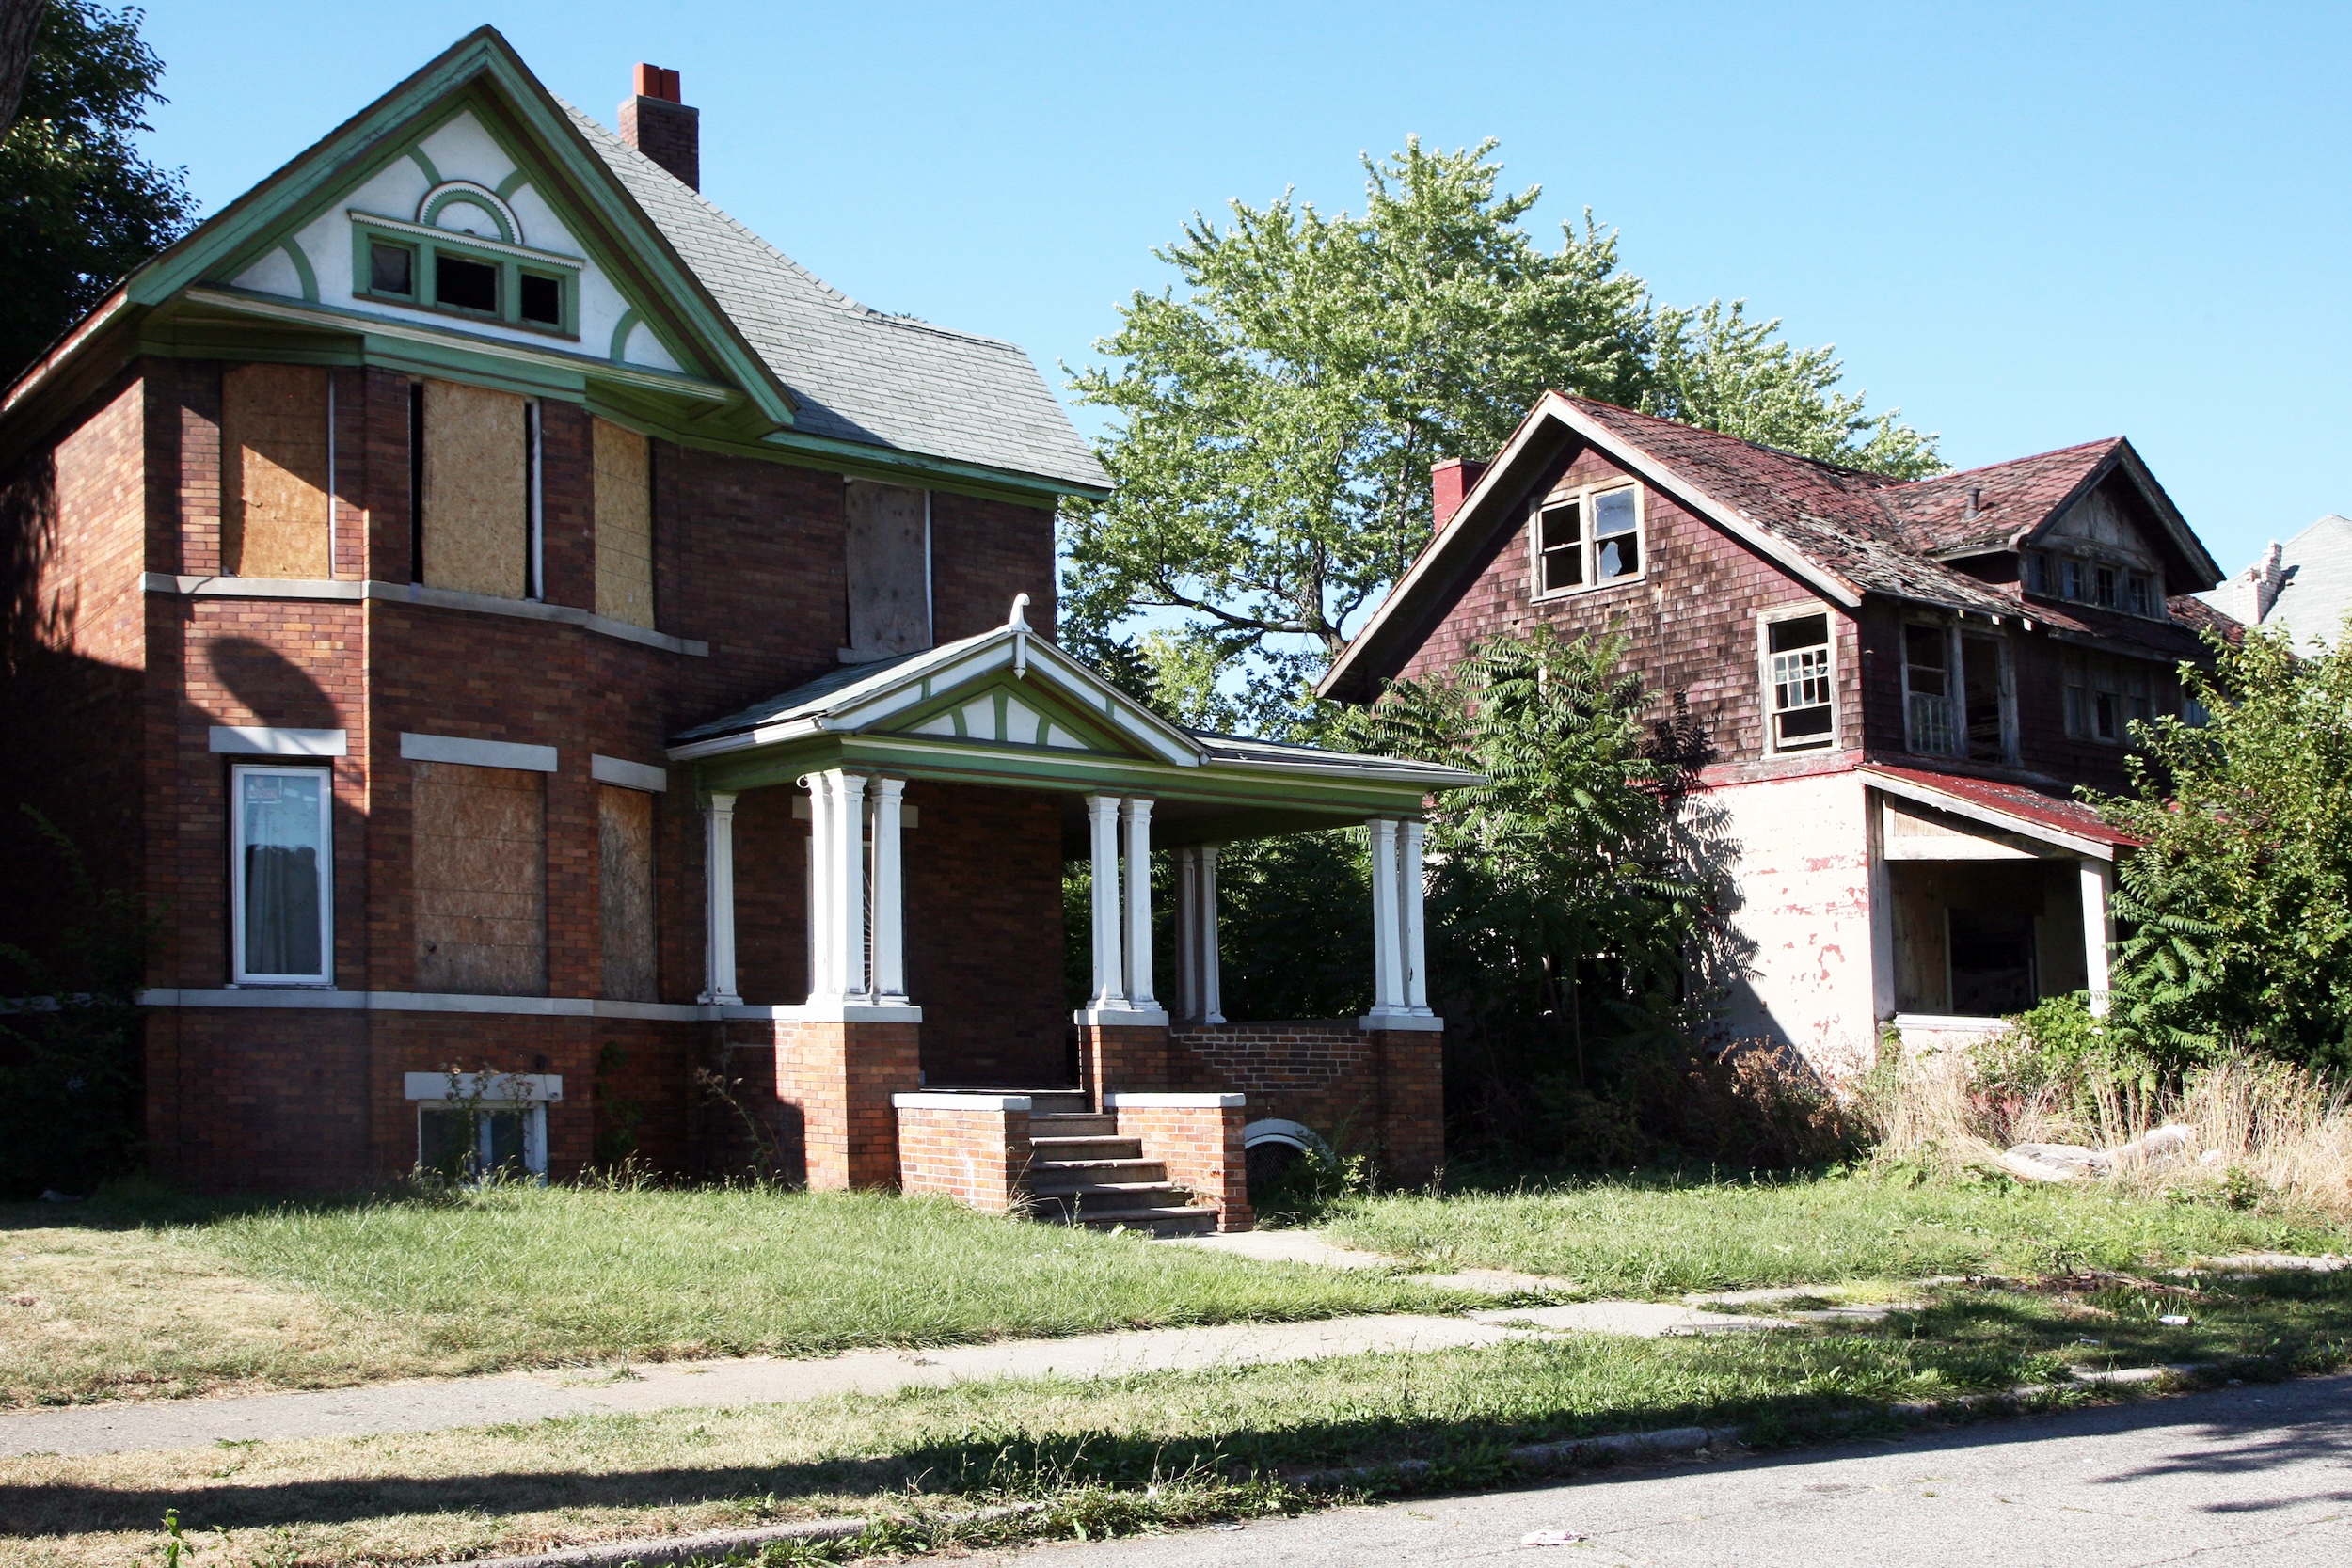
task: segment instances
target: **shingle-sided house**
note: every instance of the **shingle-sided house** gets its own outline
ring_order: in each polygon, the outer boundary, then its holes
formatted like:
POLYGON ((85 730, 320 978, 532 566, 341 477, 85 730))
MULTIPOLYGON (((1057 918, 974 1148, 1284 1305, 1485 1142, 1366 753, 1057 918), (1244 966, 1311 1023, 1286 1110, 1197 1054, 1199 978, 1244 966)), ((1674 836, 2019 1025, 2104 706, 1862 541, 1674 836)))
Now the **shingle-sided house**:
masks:
POLYGON ((818 280, 698 193, 699 123, 672 73, 642 65, 614 135, 552 96, 487 28, 461 41, 127 278, 0 401, 0 513, 8 575, 1 924, 36 945, 56 930, 60 878, 16 818, 31 802, 85 847, 102 882, 143 892, 166 913, 151 968, 144 1100, 152 1164, 209 1187, 358 1184, 468 1153, 563 1176, 618 1149, 691 1170, 740 1118, 699 1104, 695 1069, 716 1072, 787 1176, 830 1186, 903 1183, 1003 1208, 1022 1190, 1168 1225, 1248 1224, 1241 1144, 1352 1124, 1409 1176, 1438 1160, 1438 1040, 1420 970, 1420 809, 1453 769, 1194 735, 1151 715, 1055 646, 1054 507, 1107 483, 1027 357, 1013 345, 868 309, 818 280), (1271 1026, 1225 1021, 1217 1003, 1216 847, 1306 827, 1366 823, 1387 883, 1366 947, 1379 1003, 1367 1018, 1271 1026), (1063 867, 1093 866, 1093 995, 1074 1018, 1064 993, 1063 867), (1154 956, 1149 873, 1156 847, 1178 885, 1176 953, 1154 956))
POLYGON ((2217 619, 2190 595, 2218 580, 2217 565, 2127 441, 2107 439, 1923 482, 1898 483, 1573 396, 1546 396, 1490 464, 1442 464, 1436 473, 1436 534, 1324 681, 1327 695, 1369 702, 1386 680, 1442 672, 1486 636, 1532 625, 1623 636, 1662 718, 1684 704, 1707 741, 1685 828, 1727 895, 1734 956, 1724 1026, 1729 1035, 1791 1045, 1827 1077, 1867 1066, 1888 1023, 1915 1038, 1964 1037, 2048 995, 2106 990, 2113 863, 2128 845, 2069 795, 2079 783, 2121 789, 2128 722, 2179 710, 2179 662, 2203 657, 2197 630, 2217 619))

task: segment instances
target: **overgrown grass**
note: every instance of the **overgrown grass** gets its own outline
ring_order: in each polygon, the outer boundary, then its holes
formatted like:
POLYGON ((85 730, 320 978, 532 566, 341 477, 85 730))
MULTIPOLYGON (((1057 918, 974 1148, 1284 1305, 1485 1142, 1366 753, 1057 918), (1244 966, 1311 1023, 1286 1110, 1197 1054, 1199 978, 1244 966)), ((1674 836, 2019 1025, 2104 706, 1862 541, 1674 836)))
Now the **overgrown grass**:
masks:
POLYGON ((354 1382, 585 1362, 760 1354, 812 1354, 873 1344, 933 1344, 1157 1325, 1282 1320, 1443 1307, 1466 1300, 1384 1275, 1251 1263, 1139 1239, 981 1215, 946 1201, 746 1188, 679 1191, 511 1186, 437 1197, 380 1196, 342 1202, 223 1205, 128 1189, 87 1205, 0 1207, 0 1391, 14 1404, 354 1382))
MULTIPOLYGON (((0 1460, 0 1510, 11 1560, 42 1568, 154 1560, 164 1511, 176 1509, 189 1539, 226 1549, 199 1562, 341 1564, 453 1560, 581 1542, 831 1515, 877 1513, 905 1522, 883 1546, 907 1550, 993 1536, 1114 1533, 1305 1506, 1283 1474, 1420 1457, 1437 1463, 1430 1486, 1477 1485, 1508 1478, 1513 1444, 1695 1422, 1738 1426, 1763 1444, 1899 1426, 1882 1402, 1937 1399, 2063 1377, 2069 1365, 2235 1359, 2234 1374, 2254 1377, 2338 1367, 2352 1359, 2352 1279, 2340 1275, 2183 1286, 2106 1278, 2022 1291, 1956 1289, 1874 1329, 1774 1332, 1711 1339, 1571 1338, 1487 1349, 1098 1380, 972 1384, 790 1405, 577 1418, 447 1433, 247 1445, 88 1458, 0 1460), (938 1510, 1041 1500, 1045 1513, 961 1534, 936 1523, 938 1510)), ((2084 1389, 2056 1402, 2105 1397, 2084 1389)))
POLYGON ((1575 1182, 1486 1194, 1391 1196, 1347 1200, 1328 1213, 1325 1226, 1338 1240, 1435 1266, 1485 1266, 1565 1277, 1591 1294, 1664 1296, 1692 1291, 1989 1273, 2028 1276, 2078 1266, 2131 1270, 2254 1249, 2318 1253, 2347 1246, 2344 1227, 2317 1212, 2291 1208, 2242 1211, 2202 1197, 2185 1202, 2111 1188, 2027 1188, 2001 1177, 1926 1181, 1898 1170, 1750 1181, 1698 1180, 1673 1177, 1575 1182))

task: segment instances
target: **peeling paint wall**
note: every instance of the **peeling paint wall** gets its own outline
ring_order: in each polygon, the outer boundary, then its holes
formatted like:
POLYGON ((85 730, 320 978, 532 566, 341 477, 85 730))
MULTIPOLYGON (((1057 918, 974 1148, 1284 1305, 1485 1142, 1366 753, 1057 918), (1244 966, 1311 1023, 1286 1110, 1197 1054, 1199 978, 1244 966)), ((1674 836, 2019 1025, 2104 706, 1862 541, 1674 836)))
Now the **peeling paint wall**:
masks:
POLYGON ((1875 1058, 1877 1038, 1867 793, 1860 776, 1851 770, 1717 786, 1692 797, 1685 813, 1685 830, 1704 856, 1719 887, 1728 889, 1734 949, 1721 980, 1728 993, 1720 1027, 1726 1038, 1765 1038, 1795 1048, 1823 1078, 1844 1078, 1867 1069, 1875 1058))

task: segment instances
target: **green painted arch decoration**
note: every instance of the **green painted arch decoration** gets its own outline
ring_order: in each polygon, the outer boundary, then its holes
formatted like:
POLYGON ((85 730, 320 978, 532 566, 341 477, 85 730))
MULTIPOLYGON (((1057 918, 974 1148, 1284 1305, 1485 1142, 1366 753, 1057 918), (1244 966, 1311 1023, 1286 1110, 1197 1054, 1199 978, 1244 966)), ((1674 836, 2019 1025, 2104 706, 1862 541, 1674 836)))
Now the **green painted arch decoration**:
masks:
POLYGON ((495 188, 495 194, 502 200, 511 200, 516 192, 532 184, 532 179, 524 169, 517 167, 505 176, 495 188))
POLYGON ((296 273, 303 301, 314 304, 320 302, 320 292, 315 273, 305 251, 294 239, 289 238, 278 246, 280 252, 286 256, 296 273))
POLYGON ((420 145, 413 145, 406 150, 406 156, 416 165, 426 180, 429 187, 437 187, 444 182, 434 162, 420 145))
POLYGON ((419 206, 416 222, 431 228, 444 228, 441 218, 452 206, 469 205, 488 216, 498 230, 497 238, 507 245, 523 244, 518 222, 505 200, 489 188, 471 182, 449 181, 429 191, 419 206))
POLYGON ((614 326, 610 344, 609 358, 615 363, 624 362, 628 341, 634 330, 644 319, 638 308, 632 305, 624 313, 614 326))

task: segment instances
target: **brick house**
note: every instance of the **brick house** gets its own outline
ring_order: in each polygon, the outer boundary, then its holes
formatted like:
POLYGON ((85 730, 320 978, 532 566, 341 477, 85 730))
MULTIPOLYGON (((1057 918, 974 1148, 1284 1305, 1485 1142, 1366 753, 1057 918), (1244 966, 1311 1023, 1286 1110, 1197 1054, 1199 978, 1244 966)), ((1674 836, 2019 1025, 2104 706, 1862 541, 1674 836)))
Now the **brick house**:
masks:
POLYGON ((2228 623, 2189 595, 2216 585, 2218 568, 2127 441, 2114 438, 1910 483, 1859 472, 1581 398, 1549 394, 1491 462, 1441 464, 1434 474, 1436 534, 1323 682, 1326 695, 1368 702, 1387 678, 1427 676, 1455 664, 1483 638, 1532 624, 1621 636, 1662 718, 1684 707, 1705 739, 1683 832, 1724 894, 1730 927, 1722 974, 1727 1036, 1791 1046, 1828 1078, 1867 1067, 1887 1024, 1916 1040, 1972 1037, 2041 998, 2086 990, 2105 1003, 2113 864, 2127 844, 2070 796, 2076 784, 2121 790, 2128 721, 2180 711, 2179 662, 2203 657, 2199 628, 2228 623))
POLYGON ((908 1184, 1004 1208, 1025 1187, 1072 1208, 1245 1226, 1241 1145, 1354 1119, 1409 1174, 1438 1161, 1438 1022, 1421 1000, 1417 815, 1454 770, 1192 735, 1142 710, 1054 645, 1054 508, 1106 481, 1024 353, 1011 345, 870 310, 829 288, 698 195, 699 123, 672 73, 642 65, 614 135, 550 95, 494 31, 470 35, 134 274, 8 390, 0 413, 0 536, 7 544, 5 935, 38 943, 59 920, 56 882, 14 806, 33 803, 86 847, 103 882, 143 891, 167 915, 151 965, 144 1102, 153 1167, 202 1187, 359 1185, 441 1157, 495 1159, 562 1177, 625 1147, 668 1169, 712 1168, 758 1143, 787 1177, 822 1186, 908 1184), (1365 822, 1391 880, 1370 944, 1380 1004, 1367 1019, 1254 1027, 1222 1019, 1216 980, 1216 849, 1238 837, 1365 822), (1064 991, 1062 868, 1073 858, 1093 865, 1094 994, 1073 1021, 1064 991), (1156 843, 1178 885, 1175 1005, 1157 1000, 1149 872, 1156 843), (739 1116, 696 1091, 697 1068, 733 1085, 739 1116))

